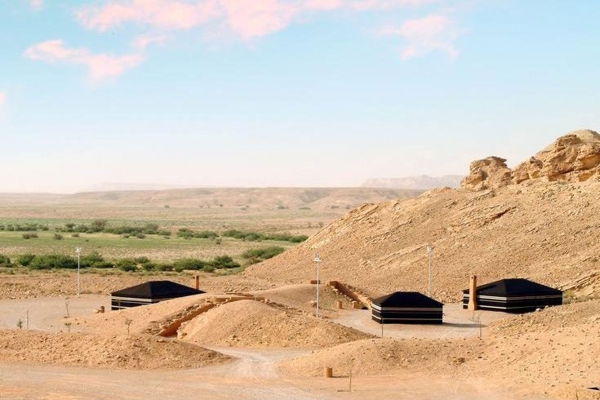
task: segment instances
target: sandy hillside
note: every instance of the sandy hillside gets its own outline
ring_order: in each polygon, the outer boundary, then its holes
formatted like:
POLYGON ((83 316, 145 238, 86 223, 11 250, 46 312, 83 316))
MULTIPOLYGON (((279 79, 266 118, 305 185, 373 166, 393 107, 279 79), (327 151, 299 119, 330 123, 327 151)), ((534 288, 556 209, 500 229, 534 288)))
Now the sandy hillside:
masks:
MULTIPOLYGON (((339 280, 360 288, 374 297, 397 290, 425 291, 427 287, 427 244, 435 248, 432 257, 432 291, 435 298, 455 302, 459 297, 459 291, 468 287, 468 276, 475 273, 483 283, 507 277, 523 277, 561 288, 574 288, 588 296, 599 289, 600 251, 600 172, 599 165, 588 170, 529 179, 521 182, 483 190, 461 189, 435 189, 414 199, 390 201, 358 207, 326 227, 307 241, 275 258, 247 269, 244 274, 248 277, 260 277, 291 282, 306 281, 314 276, 314 254, 320 253, 323 280, 339 280), (586 182, 558 181, 561 177, 589 178, 586 182)), ((561 171, 568 170, 568 160, 573 159, 573 168, 589 165, 590 155, 585 153, 587 164, 576 160, 586 142, 564 149, 565 140, 558 139, 559 148, 554 155, 544 152, 542 171, 557 174, 556 170, 548 167, 550 161, 562 162, 561 171)), ((597 144, 597 161, 600 165, 600 138, 597 144)), ((491 177, 492 171, 480 172, 486 177, 491 177)))
POLYGON ((0 362, 9 362, 45 363, 49 364, 109 368, 140 369, 154 369, 195 368, 225 361, 230 358, 219 353, 190 344, 146 335, 117 336, 105 335, 95 335, 76 333, 46 333, 34 331, 18 330, 5 330, 0 332, 0 362))
POLYGON ((283 348, 287 347, 308 348, 316 348, 329 346, 370 337, 370 335, 305 314, 291 309, 285 310, 273 307, 267 304, 251 300, 245 300, 222 305, 207 312, 197 317, 180 328, 178 335, 183 341, 204 345, 258 348, 283 348))

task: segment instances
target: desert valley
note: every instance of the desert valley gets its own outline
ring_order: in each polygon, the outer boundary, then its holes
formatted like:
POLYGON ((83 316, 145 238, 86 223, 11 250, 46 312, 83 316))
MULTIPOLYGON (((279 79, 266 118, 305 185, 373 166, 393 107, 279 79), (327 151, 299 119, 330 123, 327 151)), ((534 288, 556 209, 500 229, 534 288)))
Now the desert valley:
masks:
POLYGON ((431 190, 378 188, 288 189, 182 189, 80 193, 72 195, 0 194, 0 255, 4 256, 0 277, 0 397, 19 399, 88 399, 93 398, 156 399, 599 399, 600 391, 600 134, 582 129, 563 136, 511 169, 501 157, 491 157, 472 162, 460 188, 439 187, 431 190), (562 291, 562 305, 541 308, 525 314, 463 309, 460 303, 473 275, 483 284, 507 278, 525 278, 562 291), (442 324, 379 324, 370 317, 373 299, 398 291, 428 293, 432 299, 444 303, 442 324), (206 292, 142 306, 111 311, 111 293, 146 282, 167 280, 206 292), (89 264, 78 273, 75 268, 44 267, 43 260, 55 255, 74 258, 74 248, 80 248, 82 258, 92 253, 103 259, 102 266, 89 264), (106 227, 133 226, 148 228, 149 224, 156 229, 129 234, 113 233, 106 227), (35 232, 15 230, 18 225, 36 227, 35 232), (95 220, 107 225, 91 232, 95 220), (264 257, 274 246, 280 250, 264 257))

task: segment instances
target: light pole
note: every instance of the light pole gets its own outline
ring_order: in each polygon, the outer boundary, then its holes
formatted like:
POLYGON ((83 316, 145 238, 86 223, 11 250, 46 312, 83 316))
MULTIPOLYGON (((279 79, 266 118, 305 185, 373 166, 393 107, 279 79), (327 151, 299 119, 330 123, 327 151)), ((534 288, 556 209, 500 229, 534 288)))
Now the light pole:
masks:
POLYGON ((75 250, 75 251, 77 255, 77 295, 79 298, 80 294, 80 262, 81 248, 77 247, 75 250))
POLYGON ((318 319, 319 315, 319 287, 320 281, 319 274, 320 264, 321 260, 318 254, 316 254, 314 260, 316 264, 316 316, 318 319))
POLYGON ((434 248, 431 246, 427 246, 428 262, 428 295, 430 298, 431 294, 431 256, 433 252, 434 248))

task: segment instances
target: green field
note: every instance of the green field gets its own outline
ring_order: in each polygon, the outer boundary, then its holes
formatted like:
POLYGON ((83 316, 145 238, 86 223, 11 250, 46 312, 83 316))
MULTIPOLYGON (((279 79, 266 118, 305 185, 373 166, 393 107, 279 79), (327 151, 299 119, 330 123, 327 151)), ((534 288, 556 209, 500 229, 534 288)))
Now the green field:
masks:
POLYGON ((226 254, 241 262, 241 255, 245 250, 275 246, 286 248, 296 245, 290 242, 274 241, 251 242, 230 238, 221 238, 221 244, 216 244, 216 240, 195 238, 189 239, 178 238, 173 234, 171 238, 155 235, 147 235, 143 240, 133 236, 126 238, 119 235, 102 233, 80 233, 78 237, 73 237, 67 233, 62 233, 63 240, 54 240, 54 231, 37 232, 38 238, 24 239, 21 232, 0 232, 0 253, 12 257, 23 254, 52 254, 75 255, 75 248, 80 247, 83 254, 96 251, 109 260, 145 256, 154 261, 167 262, 182 258, 192 258, 207 259, 226 254))

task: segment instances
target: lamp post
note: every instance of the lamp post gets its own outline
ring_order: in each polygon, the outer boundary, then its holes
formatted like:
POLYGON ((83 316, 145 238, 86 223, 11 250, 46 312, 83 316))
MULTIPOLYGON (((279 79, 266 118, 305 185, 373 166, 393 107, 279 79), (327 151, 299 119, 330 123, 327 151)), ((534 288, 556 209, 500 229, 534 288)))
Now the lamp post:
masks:
POLYGON ((431 246, 427 246, 428 262, 428 295, 430 298, 431 294, 431 256, 433 252, 434 248, 431 246))
POLYGON ((75 251, 77 255, 77 295, 79 298, 80 294, 80 264, 81 248, 77 247, 75 250, 75 251))
POLYGON ((316 264, 316 317, 319 318, 319 289, 320 280, 319 275, 320 264, 321 260, 318 254, 316 254, 314 260, 316 264))

